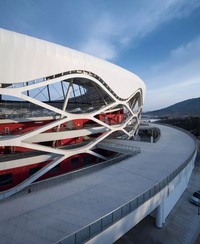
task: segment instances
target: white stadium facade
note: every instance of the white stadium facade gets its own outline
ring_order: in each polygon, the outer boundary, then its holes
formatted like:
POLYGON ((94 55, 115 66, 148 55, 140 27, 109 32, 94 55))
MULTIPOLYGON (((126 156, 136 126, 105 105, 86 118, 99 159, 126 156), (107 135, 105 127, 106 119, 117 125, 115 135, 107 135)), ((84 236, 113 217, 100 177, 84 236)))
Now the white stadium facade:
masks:
POLYGON ((14 187, 15 189, 6 192, 7 197, 27 186, 37 179, 43 179, 63 173, 94 163, 106 160, 116 154, 108 150, 98 148, 96 145, 108 138, 131 138, 138 129, 145 92, 145 86, 142 80, 136 75, 108 62, 90 56, 83 53, 38 39, 1 29, 0 34, 0 110, 0 146, 1 160, 5 161, 0 166, 0 191, 7 190, 14 187))
POLYGON ((146 89, 144 82, 136 75, 111 63, 74 50, 28 36, 0 29, 0 201, 0 243, 68 243, 72 244, 85 243, 113 243, 148 215, 154 216, 156 227, 161 229, 167 217, 187 187, 192 173, 197 152, 196 139, 190 134, 179 129, 167 126, 146 124, 140 125, 141 115, 146 89), (154 129, 159 133, 155 141, 152 135, 150 142, 142 141, 138 130, 151 133, 154 129))

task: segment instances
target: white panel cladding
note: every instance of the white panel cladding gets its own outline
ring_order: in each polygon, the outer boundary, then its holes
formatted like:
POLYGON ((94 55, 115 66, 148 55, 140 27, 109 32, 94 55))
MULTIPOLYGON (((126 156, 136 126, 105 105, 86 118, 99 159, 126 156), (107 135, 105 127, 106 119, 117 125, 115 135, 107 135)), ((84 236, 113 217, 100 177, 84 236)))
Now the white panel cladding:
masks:
POLYGON ((126 99, 132 95, 134 90, 142 89, 144 96, 146 89, 144 83, 139 77, 132 73, 115 65, 105 61, 80 52, 45 41, 20 34, 1 29, 0 30, 0 37, 1 35, 0 44, 0 83, 12 83, 25 82, 27 81, 45 77, 59 73, 65 72, 71 70, 86 70, 94 73, 101 77, 113 90, 117 95, 123 99, 126 99))

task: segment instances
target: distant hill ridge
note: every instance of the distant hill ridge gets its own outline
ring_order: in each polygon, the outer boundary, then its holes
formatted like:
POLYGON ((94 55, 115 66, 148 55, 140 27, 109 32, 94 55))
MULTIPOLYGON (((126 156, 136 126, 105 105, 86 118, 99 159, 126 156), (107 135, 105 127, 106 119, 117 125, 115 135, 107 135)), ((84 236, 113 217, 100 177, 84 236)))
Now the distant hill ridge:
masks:
POLYGON ((170 106, 163 109, 143 113, 144 115, 155 116, 177 116, 175 117, 182 116, 200 116, 200 97, 197 98, 189 99, 175 104, 170 106))

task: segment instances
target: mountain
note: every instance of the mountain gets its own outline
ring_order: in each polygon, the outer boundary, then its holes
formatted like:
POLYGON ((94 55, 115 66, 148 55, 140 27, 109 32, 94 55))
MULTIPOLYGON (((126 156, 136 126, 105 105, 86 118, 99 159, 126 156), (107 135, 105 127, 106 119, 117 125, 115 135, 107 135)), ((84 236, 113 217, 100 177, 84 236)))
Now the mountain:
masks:
POLYGON ((165 108, 158 110, 143 113, 144 116, 151 116, 155 117, 155 116, 159 117, 170 116, 174 117, 187 116, 200 116, 200 97, 197 98, 189 99, 175 104, 165 108))

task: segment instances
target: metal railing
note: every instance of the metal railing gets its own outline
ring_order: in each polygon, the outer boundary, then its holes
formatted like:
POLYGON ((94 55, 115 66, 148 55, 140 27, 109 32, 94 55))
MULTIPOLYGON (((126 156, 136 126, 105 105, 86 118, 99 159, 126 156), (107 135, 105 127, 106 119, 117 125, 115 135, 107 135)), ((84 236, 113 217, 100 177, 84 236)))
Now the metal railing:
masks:
POLYGON ((128 202, 111 212, 107 214, 95 221, 81 229, 77 231, 57 242, 57 243, 74 244, 84 243, 102 232, 107 228, 111 226, 115 223, 123 218, 135 210, 144 203, 165 188, 183 169, 189 164, 196 153, 196 147, 194 150, 187 160, 176 169, 164 179, 137 197, 128 202))
POLYGON ((101 142, 97 144, 96 147, 107 150, 109 150, 121 153, 131 153, 129 154, 134 155, 141 152, 141 149, 138 147, 125 145, 111 142, 101 142))
POLYGON ((155 143, 160 139, 161 135, 161 132, 159 128, 157 127, 153 127, 153 129, 155 129, 157 134, 155 138, 153 135, 146 136, 148 135, 141 135, 137 136, 140 138, 138 140, 136 136, 134 139, 136 141, 155 143))
POLYGON ((62 175, 53 177, 49 179, 48 179, 33 183, 28 187, 22 191, 17 194, 16 196, 27 194, 27 192, 33 192, 47 188, 52 187, 61 183, 75 179, 92 173, 117 163, 125 159, 134 156, 131 154, 124 154, 106 161, 104 162, 98 163, 94 165, 88 166, 85 167, 62 175))

